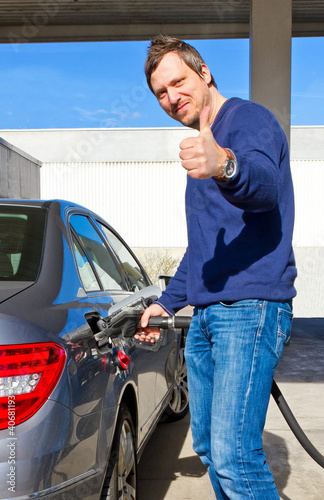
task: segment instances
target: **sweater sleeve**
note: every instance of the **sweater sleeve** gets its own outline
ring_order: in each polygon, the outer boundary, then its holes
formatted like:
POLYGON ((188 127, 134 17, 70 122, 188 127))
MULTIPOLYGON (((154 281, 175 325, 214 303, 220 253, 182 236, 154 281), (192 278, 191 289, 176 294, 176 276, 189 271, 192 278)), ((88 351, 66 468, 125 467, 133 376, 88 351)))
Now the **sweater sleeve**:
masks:
POLYGON ((285 134, 274 115, 262 106, 251 102, 242 105, 227 117, 230 132, 220 145, 231 149, 235 154, 237 161, 237 172, 231 180, 226 182, 215 179, 224 198, 234 206, 248 212, 263 212, 272 210, 277 204, 280 199, 284 177, 284 173, 279 167, 289 161, 288 144, 285 134))
POLYGON ((175 274, 171 279, 165 291, 163 291, 161 296, 157 302, 168 314, 173 315, 179 310, 187 305, 188 306, 186 289, 187 275, 188 261, 187 250, 183 257, 175 274))

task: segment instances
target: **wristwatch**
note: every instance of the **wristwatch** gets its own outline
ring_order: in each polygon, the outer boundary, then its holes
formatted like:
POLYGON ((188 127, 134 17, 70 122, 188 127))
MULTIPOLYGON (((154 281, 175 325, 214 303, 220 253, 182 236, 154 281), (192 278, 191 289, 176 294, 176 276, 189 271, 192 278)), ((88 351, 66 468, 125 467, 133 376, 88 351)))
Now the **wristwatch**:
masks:
POLYGON ((227 153, 227 157, 225 162, 221 165, 221 170, 220 174, 215 177, 219 180, 221 180, 226 181, 231 179, 235 174, 237 170, 237 164, 235 156, 233 152, 229 149, 224 148, 227 153))

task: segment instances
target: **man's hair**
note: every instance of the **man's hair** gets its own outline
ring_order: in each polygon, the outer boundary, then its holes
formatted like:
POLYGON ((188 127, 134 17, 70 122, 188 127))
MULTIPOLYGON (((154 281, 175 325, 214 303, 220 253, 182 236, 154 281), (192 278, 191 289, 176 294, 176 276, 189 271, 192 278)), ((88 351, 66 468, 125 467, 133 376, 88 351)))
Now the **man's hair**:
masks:
MULTIPOLYGON (((189 44, 177 38, 161 34, 152 40, 148 49, 148 54, 145 63, 145 73, 148 85, 151 91, 154 93, 151 83, 151 76, 165 55, 170 52, 176 52, 186 65, 201 77, 202 77, 202 64, 207 65, 206 64, 197 50, 189 44)), ((211 84, 217 88, 217 86, 212 75, 211 76, 211 84)))

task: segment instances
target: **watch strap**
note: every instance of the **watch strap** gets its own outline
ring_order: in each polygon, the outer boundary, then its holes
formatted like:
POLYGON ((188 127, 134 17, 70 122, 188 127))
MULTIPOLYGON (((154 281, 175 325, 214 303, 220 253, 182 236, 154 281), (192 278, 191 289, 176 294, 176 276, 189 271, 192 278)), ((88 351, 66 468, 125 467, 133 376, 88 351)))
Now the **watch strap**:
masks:
POLYGON ((221 166, 221 170, 220 174, 216 177, 218 180, 227 181, 232 177, 233 177, 236 171, 237 164, 235 155, 232 150, 228 149, 229 148, 224 148, 227 154, 227 157, 225 161, 221 166), (234 167, 233 173, 230 176, 226 175, 229 162, 233 163, 234 167))

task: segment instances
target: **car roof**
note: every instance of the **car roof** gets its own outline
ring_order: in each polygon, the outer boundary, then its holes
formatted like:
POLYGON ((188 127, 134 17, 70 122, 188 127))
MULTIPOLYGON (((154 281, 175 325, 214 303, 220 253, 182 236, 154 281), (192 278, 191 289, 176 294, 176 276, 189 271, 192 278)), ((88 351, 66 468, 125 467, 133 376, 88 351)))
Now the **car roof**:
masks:
POLYGON ((38 199, 0 199, 0 205, 4 205, 27 206, 33 206, 38 207, 49 208, 53 204, 59 204, 62 209, 71 208, 75 208, 88 211, 87 212, 94 213, 85 207, 73 202, 65 200, 57 199, 42 200, 38 199))

